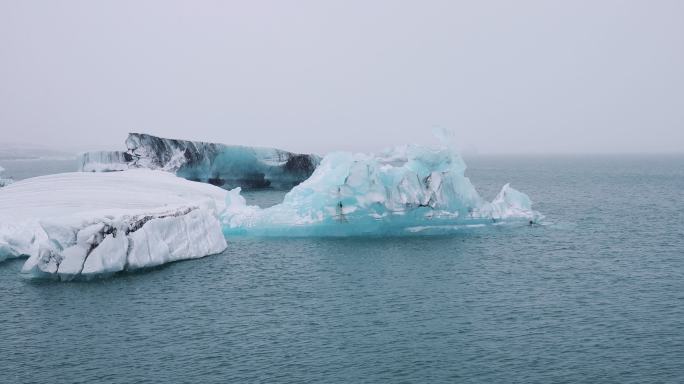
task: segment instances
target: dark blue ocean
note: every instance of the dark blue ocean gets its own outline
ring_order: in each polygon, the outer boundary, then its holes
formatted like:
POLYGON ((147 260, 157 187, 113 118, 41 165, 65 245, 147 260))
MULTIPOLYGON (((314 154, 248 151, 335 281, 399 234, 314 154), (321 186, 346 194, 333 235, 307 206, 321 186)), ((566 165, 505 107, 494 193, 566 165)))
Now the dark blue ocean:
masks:
MULTIPOLYGON (((495 156, 466 158, 471 179, 484 196, 491 199, 506 181, 529 195, 546 218, 543 225, 497 228, 438 237, 315 239, 230 239, 229 249, 223 254, 102 280, 68 283, 24 281, 18 275, 23 259, 0 263, 0 383, 680 383, 684 382, 684 156, 495 156)), ((6 172, 19 178, 62 170, 52 162, 0 162, 6 172)), ((249 202, 268 206, 282 200, 283 192, 248 192, 249 202)))

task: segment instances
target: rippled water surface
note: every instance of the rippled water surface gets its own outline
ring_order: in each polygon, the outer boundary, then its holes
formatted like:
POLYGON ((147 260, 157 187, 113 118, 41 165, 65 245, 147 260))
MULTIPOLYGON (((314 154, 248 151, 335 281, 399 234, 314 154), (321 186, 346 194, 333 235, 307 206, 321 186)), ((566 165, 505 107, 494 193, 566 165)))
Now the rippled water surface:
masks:
MULTIPOLYGON (((23 260, 0 263, 0 383, 288 382, 295 383, 499 382, 684 383, 684 157, 495 157, 467 158, 471 178, 483 195, 491 199, 505 181, 528 193, 546 218, 546 225, 488 229, 442 237, 317 239, 231 239, 229 249, 223 254, 98 281, 76 283, 26 282, 17 276, 23 260)), ((282 199, 282 192, 247 192, 250 202, 269 206, 282 199)))

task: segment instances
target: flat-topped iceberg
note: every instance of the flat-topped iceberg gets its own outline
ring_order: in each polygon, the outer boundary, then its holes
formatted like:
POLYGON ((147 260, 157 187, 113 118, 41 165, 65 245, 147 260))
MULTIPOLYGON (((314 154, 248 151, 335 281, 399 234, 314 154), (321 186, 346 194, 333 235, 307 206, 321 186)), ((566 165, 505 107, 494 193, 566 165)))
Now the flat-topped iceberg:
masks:
POLYGON ((161 138, 146 134, 130 133, 126 141, 127 151, 123 152, 119 151, 89 152, 81 155, 80 171, 116 171, 131 168, 143 168, 167 171, 190 180, 208 183, 227 188, 241 187, 250 188, 258 188, 271 187, 288 189, 308 178, 321 160, 317 155, 291 153, 280 149, 251 147, 161 138))
POLYGON ((214 186, 188 181, 165 172, 146 170, 131 170, 117 173, 70 173, 45 176, 20 181, 0 190, 0 260, 10 257, 29 256, 21 271, 28 277, 50 277, 62 280, 111 274, 121 271, 155 266, 177 260, 197 258, 222 252, 227 246, 218 218, 223 209, 227 191, 214 186))
POLYGON ((127 152, 119 151, 93 151, 80 154, 79 161, 79 171, 84 172, 104 172, 121 171, 129 169, 132 158, 127 152))
POLYGON ((453 148, 447 145, 439 148, 405 146, 376 155, 358 154, 340 152, 327 155, 310 178, 295 187, 286 195, 282 203, 265 209, 247 205, 238 189, 230 191, 227 197, 227 208, 222 217, 225 235, 294 236, 396 235, 418 233, 442 233, 464 228, 506 223, 534 222, 540 215, 531 209, 531 201, 526 195, 506 185, 491 203, 482 199, 464 173, 467 166, 453 148))

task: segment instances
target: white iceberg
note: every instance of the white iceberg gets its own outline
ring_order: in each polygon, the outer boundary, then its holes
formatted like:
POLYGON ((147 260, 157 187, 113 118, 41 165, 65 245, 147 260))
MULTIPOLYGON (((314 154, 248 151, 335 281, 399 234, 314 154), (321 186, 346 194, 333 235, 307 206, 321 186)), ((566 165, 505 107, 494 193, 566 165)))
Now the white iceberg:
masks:
POLYGON ((326 236, 428 234, 449 232, 460 229, 494 224, 515 223, 534 223, 541 215, 532 209, 529 197, 506 184, 493 202, 484 201, 464 173, 467 166, 450 145, 437 148, 414 146, 399 147, 377 155, 355 154, 340 152, 326 155, 311 177, 294 188, 286 195, 282 203, 265 209, 247 205, 238 188, 228 192, 226 208, 222 218, 225 235, 287 236, 326 236))
POLYGON ((29 256, 21 271, 28 277, 53 277, 61 280, 110 274, 121 271, 155 266, 177 260, 197 258, 222 252, 227 246, 218 217, 225 207, 226 191, 215 186, 188 181, 165 172, 146 170, 131 170, 114 173, 70 173, 45 176, 20 181, 0 190, 0 260, 10 257, 29 256))
POLYGON ((3 178, 1 174, 6 170, 1 166, 0 167, 0 188, 8 185, 14 183, 14 180, 11 178, 3 178))
POLYGON ((129 163, 133 158, 126 152, 118 151, 92 151, 80 154, 79 159, 79 171, 84 172, 103 172, 122 171, 130 168, 129 163))

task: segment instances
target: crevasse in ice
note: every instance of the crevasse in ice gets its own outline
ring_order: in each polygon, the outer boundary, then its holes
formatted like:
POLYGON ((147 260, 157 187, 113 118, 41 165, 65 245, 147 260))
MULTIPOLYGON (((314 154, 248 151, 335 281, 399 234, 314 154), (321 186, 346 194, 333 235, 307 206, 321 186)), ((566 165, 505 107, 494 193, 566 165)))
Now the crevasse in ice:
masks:
POLYGON ((442 233, 464 228, 495 224, 536 221, 540 215, 532 209, 529 197, 506 184, 491 203, 481 198, 470 181, 464 174, 466 165, 450 143, 447 133, 439 132, 444 145, 434 148, 411 145, 397 148, 375 155, 338 152, 327 155, 309 179, 296 186, 286 195, 282 203, 265 209, 247 205, 238 188, 229 192, 222 219, 224 235, 287 236, 320 236, 378 235, 420 233, 442 233))

